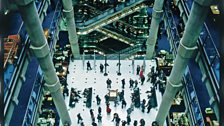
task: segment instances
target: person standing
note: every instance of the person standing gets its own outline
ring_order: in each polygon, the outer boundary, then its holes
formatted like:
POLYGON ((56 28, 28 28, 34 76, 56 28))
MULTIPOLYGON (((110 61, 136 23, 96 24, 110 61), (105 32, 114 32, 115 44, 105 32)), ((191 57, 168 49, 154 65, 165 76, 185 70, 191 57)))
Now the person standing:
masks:
POLYGON ((131 119, 129 114, 127 117, 127 124, 130 125, 131 119))
POLYGON ((122 122, 122 126, 126 126, 127 122, 124 120, 120 121, 122 122))
POLYGON ((100 72, 103 73, 104 66, 102 65, 104 64, 100 64, 100 72))
POLYGON ((95 110, 91 109, 90 108, 90 113, 92 121, 93 122, 95 122, 95 117, 93 111, 95 110))
POLYGON ((143 74, 143 70, 141 68, 139 75, 140 79, 144 76, 143 74))
POLYGON ((97 104, 98 106, 101 102, 101 100, 98 94, 96 97, 97 104))
POLYGON ((133 124, 133 126, 137 126, 138 122, 136 119, 133 124))
POLYGON ((120 120, 121 120, 119 116, 117 116, 116 121, 116 126, 119 126, 120 122, 120 120))
POLYGON ((88 60, 87 65, 87 70, 92 70, 90 62, 88 60))
POLYGON ((110 114, 111 112, 111 107, 110 109, 109 104, 107 104, 106 110, 107 114, 110 114))
POLYGON ((138 65, 137 64, 136 74, 139 75, 140 70, 140 66, 138 65))
POLYGON ((107 93, 104 97, 105 99, 105 103, 108 104, 109 102, 109 97, 107 93))
POLYGON ((98 125, 94 122, 92 122, 92 126, 96 126, 98 125))
POLYGON ((134 81, 130 78, 129 83, 129 85, 130 83, 129 88, 133 88, 134 81))
POLYGON ((138 84, 138 81, 136 79, 135 81, 134 84, 135 82, 135 87, 133 88, 137 88, 138 84))
POLYGON ((124 90, 125 86, 125 78, 121 80, 122 82, 122 87, 124 90))
POLYGON ((106 82, 107 84, 107 88, 111 88, 111 85, 112 81, 108 78, 106 82))
POLYGON ((145 126, 145 121, 146 120, 142 119, 140 121, 140 126, 145 126))

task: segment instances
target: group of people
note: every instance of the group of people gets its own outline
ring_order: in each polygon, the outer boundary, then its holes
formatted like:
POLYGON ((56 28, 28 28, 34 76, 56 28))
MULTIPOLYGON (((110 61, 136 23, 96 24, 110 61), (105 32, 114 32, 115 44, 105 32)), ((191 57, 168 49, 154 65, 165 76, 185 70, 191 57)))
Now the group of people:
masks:
MULTIPOLYGON (((87 61, 87 71, 92 70, 92 69, 91 65, 89 61, 87 61)), ((100 66, 100 72, 103 73, 104 71, 104 66, 101 62, 99 68, 100 66)), ((107 63, 107 65, 108 65, 108 64, 107 63)))
MULTIPOLYGON (((152 105, 152 101, 150 96, 149 95, 148 100, 144 99, 143 98, 141 102, 140 100, 140 96, 138 84, 139 83, 137 79, 135 80, 131 79, 130 77, 129 83, 129 87, 132 91, 133 88, 133 92, 131 98, 132 103, 131 103, 129 108, 127 108, 127 116, 125 120, 123 120, 119 117, 118 113, 114 113, 113 116, 112 122, 115 122, 115 125, 118 126, 121 124, 121 126, 131 125, 131 113, 134 109, 135 107, 139 107, 142 112, 144 113, 146 108, 147 109, 147 113, 150 113, 151 108, 155 107, 153 106, 152 105)), ((147 80, 148 83, 150 81, 153 85, 154 86, 150 89, 157 89, 158 84, 160 89, 161 82, 164 85, 166 81, 166 77, 163 71, 157 71, 156 72, 155 67, 152 67, 150 72, 147 75, 148 79, 147 80)), ((122 91, 117 93, 119 94, 118 95, 114 101, 114 107, 118 107, 116 106, 120 104, 118 103, 121 102, 121 107, 122 109, 126 108, 127 104, 127 103, 124 97, 124 92, 126 81, 124 77, 122 80, 121 78, 121 87, 122 91)), ((98 106, 98 112, 97 117, 98 123, 102 123, 102 116, 101 99, 99 95, 96 95, 96 103, 98 106)), ((141 81, 141 85, 143 85, 145 81, 144 69, 143 65, 141 68, 138 64, 137 66, 136 73, 141 81)), ((111 107, 110 106, 110 98, 108 94, 104 95, 106 107, 106 113, 110 115, 112 111, 111 107)), ((145 121, 142 117, 139 121, 135 120, 132 122, 133 126, 146 126, 145 121)), ((97 126, 97 124, 95 120, 94 110, 90 108, 90 114, 92 121, 92 126, 97 126)), ((76 123, 80 123, 81 126, 84 126, 83 120, 80 113, 77 114, 78 122, 76 123)), ((106 81, 107 89, 111 89, 112 85, 112 81, 109 77, 106 81)), ((89 60, 87 63, 87 70, 92 70, 89 60)), ((104 64, 100 64, 100 72, 103 73, 104 68, 104 64)))

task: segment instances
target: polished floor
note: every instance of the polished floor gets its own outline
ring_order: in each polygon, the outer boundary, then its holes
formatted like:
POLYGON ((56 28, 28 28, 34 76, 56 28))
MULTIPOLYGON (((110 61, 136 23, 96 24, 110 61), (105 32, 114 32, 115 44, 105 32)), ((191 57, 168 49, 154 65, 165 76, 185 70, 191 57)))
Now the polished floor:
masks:
MULTIPOLYGON (((113 114, 116 112, 122 120, 126 120, 127 113, 126 109, 130 107, 131 101, 131 94, 133 90, 129 88, 129 80, 131 77, 134 81, 137 79, 139 83, 138 86, 140 89, 140 97, 141 101, 145 98, 147 102, 147 95, 146 91, 149 90, 152 85, 150 82, 146 82, 142 85, 140 84, 140 80, 138 75, 136 75, 136 66, 138 65, 142 66, 144 64, 144 60, 134 60, 134 68, 131 60, 121 60, 121 76, 117 76, 118 67, 116 66, 118 62, 117 60, 110 60, 106 63, 110 64, 107 68, 108 76, 104 76, 100 71, 99 67, 100 63, 104 64, 105 60, 96 60, 94 69, 94 60, 89 60, 92 67, 92 71, 87 71, 86 66, 87 61, 79 60, 75 60, 72 62, 70 62, 69 69, 69 73, 67 79, 69 89, 72 87, 82 92, 86 88, 93 87, 92 106, 91 108, 94 109, 94 114, 96 119, 98 113, 98 106, 101 106, 102 110, 102 122, 98 124, 97 120, 98 126, 115 126, 115 122, 112 122, 113 114), (114 107, 114 102, 110 101, 110 106, 112 110, 111 114, 109 116, 106 112, 106 106, 104 96, 108 91, 106 81, 109 77, 112 81, 112 89, 118 89, 119 93, 122 89, 121 85, 121 81, 124 77, 126 83, 124 96, 127 103, 126 108, 121 109, 121 103, 116 107, 114 107), (101 99, 101 104, 99 105, 96 104, 96 95, 99 95, 101 99)), ((69 97, 66 97, 65 100, 68 107, 69 113, 72 120, 72 126, 78 126, 77 121, 77 114, 80 113, 83 119, 85 126, 91 126, 92 121, 89 110, 91 109, 85 106, 83 95, 79 102, 72 108, 68 106, 69 102, 69 97)), ((145 113, 142 112, 140 108, 135 108, 131 115, 131 125, 133 125, 134 120, 137 120, 139 125, 139 120, 143 118, 146 122, 146 126, 151 125, 152 121, 154 121, 157 113, 158 112, 158 108, 161 102, 162 97, 161 93, 157 90, 156 92, 158 107, 151 109, 150 113, 146 113, 147 109, 145 109, 145 113)), ((153 60, 145 60, 146 68, 144 74, 146 76, 152 66, 156 66, 156 62, 153 60)), ((147 76, 146 79, 147 81, 147 76)))

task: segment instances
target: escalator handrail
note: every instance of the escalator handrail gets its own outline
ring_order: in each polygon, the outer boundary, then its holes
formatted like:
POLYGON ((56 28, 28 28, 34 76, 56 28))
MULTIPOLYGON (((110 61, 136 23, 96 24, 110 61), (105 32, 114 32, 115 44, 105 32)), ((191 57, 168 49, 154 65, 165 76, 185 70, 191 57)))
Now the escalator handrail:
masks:
MULTIPOLYGON (((114 8, 110 8, 108 9, 104 11, 102 11, 104 12, 99 15, 91 19, 90 20, 93 20, 91 23, 94 23, 95 20, 98 19, 100 20, 101 19, 104 18, 106 17, 100 17, 102 18, 99 19, 99 18, 101 15, 106 15, 107 16, 108 13, 111 13, 112 10, 114 10, 114 8)), ((135 1, 136 3, 134 4, 138 4, 144 1, 148 1, 146 0, 137 0, 135 1)), ((77 26, 81 26, 78 24, 87 25, 91 25, 89 24, 81 23, 77 23, 77 26)), ((121 5, 125 5, 125 3, 121 3, 116 6, 116 7, 121 5)), ((116 15, 120 10, 117 12, 113 14, 116 15)), ((131 6, 133 6, 133 4, 128 5, 131 6)), ((79 28, 85 27, 87 26, 83 26, 79 28)), ((90 21, 89 20, 87 21, 86 22, 90 21)), ((112 14, 111 16, 113 16, 112 14)))

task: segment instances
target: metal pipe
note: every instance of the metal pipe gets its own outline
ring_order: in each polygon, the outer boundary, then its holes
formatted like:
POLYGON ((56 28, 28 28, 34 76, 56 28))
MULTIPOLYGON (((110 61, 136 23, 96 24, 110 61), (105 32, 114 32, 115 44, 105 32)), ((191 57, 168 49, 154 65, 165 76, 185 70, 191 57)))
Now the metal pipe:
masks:
POLYGON ((154 6, 153 7, 152 18, 150 26, 149 35, 149 36, 146 42, 147 47, 146 52, 146 59, 152 59, 153 55, 154 55, 154 51, 157 38, 158 30, 159 28, 159 24, 163 13, 163 9, 162 11, 164 0, 155 0, 154 6))
POLYGON ((208 1, 200 0, 195 0, 193 3, 191 12, 182 38, 179 45, 177 55, 169 78, 167 84, 165 92, 162 99, 161 105, 160 105, 158 113, 156 117, 156 122, 158 122, 159 126, 162 126, 165 120, 171 106, 171 104, 177 92, 181 90, 182 86, 181 81, 186 69, 189 59, 194 57, 197 48, 196 43, 202 29, 203 25, 204 22, 208 12, 208 8, 211 3, 212 0, 206 0, 208 1))
POLYGON ((80 53, 78 41, 78 37, 77 35, 75 22, 74 13, 73 7, 72 0, 62 0, 63 8, 64 8, 63 11, 65 15, 66 19, 67 27, 68 31, 69 39, 71 46, 72 53, 74 58, 80 58, 80 53))
MULTIPOLYGON (((38 15, 37 10, 35 7, 34 1, 30 0, 30 2, 20 3, 17 4, 26 28, 28 33, 30 37, 31 43, 30 48, 35 57, 36 56, 44 75, 44 78, 46 82, 44 86, 50 91, 52 97, 60 117, 63 124, 64 125, 71 125, 71 120, 68 113, 61 91, 60 84, 58 77, 57 77, 50 53, 50 50, 41 25, 38 15)), ((18 1, 16 2, 20 2, 22 1, 18 1)))

